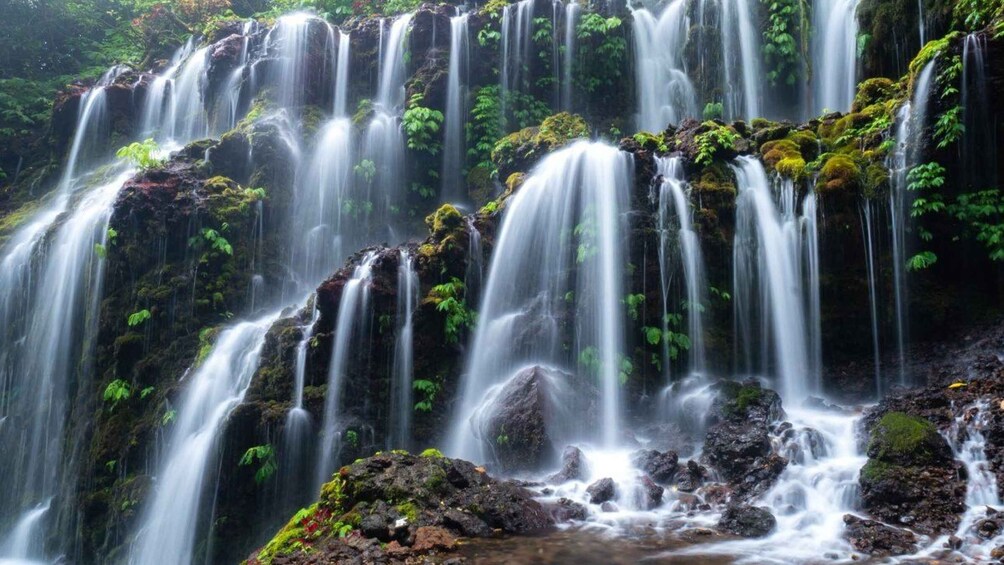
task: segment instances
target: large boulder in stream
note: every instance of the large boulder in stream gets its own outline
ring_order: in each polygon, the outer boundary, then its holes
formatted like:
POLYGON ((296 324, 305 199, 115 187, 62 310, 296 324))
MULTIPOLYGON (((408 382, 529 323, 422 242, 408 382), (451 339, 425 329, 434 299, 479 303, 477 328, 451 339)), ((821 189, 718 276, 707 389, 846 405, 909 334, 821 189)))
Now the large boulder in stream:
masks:
POLYGON ((862 508, 871 515, 890 524, 901 524, 919 533, 934 535, 954 532, 965 509, 966 486, 964 469, 954 458, 950 447, 935 425, 926 419, 901 412, 888 412, 872 426, 867 449, 869 460, 861 470, 860 477, 862 508))
POLYGON ((737 495, 744 498, 763 492, 772 485, 787 464, 787 460, 773 452, 770 437, 771 425, 783 417, 780 397, 776 392, 763 388, 755 381, 740 383, 724 381, 718 385, 718 394, 712 406, 709 418, 712 423, 709 428, 705 440, 703 457, 734 488, 737 495))
POLYGON ((844 536, 854 549, 878 557, 911 554, 916 551, 916 536, 908 530, 891 527, 880 522, 860 518, 847 513, 844 517, 845 526, 844 536))
POLYGON ((504 384, 487 394, 474 422, 482 441, 488 443, 496 459, 495 464, 504 472, 540 470, 556 463, 556 441, 566 434, 571 422, 587 423, 594 412, 595 396, 589 387, 572 386, 575 377, 557 370, 533 365, 518 372, 504 384))
POLYGON ((730 505, 726 509, 718 523, 718 529, 743 537, 758 538, 768 536, 776 527, 776 519, 768 509, 748 505, 730 505))
POLYGON ((357 562, 399 563, 410 562, 418 555, 451 548, 458 536, 481 537, 497 534, 533 534, 552 528, 554 522, 549 512, 522 487, 490 477, 483 469, 465 461, 446 458, 433 449, 416 456, 400 452, 380 453, 341 468, 322 489, 319 501, 296 514, 272 540, 248 559, 250 565, 280 563, 334 563, 357 562))

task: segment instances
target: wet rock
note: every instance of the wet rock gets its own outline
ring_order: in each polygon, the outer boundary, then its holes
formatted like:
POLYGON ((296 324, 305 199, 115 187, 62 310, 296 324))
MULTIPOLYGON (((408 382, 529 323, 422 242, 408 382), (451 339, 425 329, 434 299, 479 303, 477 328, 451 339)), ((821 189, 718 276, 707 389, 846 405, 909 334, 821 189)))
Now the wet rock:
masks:
POLYGON ((427 552, 432 550, 447 549, 451 549, 456 545, 457 541, 456 537, 450 532, 442 527, 432 526, 422 526, 417 529, 414 537, 415 539, 411 550, 418 552, 427 552))
POLYGON ((776 482, 788 463, 787 459, 771 452, 767 457, 757 458, 748 469, 741 482, 735 485, 734 492, 739 496, 745 498, 752 498, 764 493, 776 482))
POLYGON ((978 536, 983 539, 991 539, 997 536, 1001 531, 1002 525, 1000 520, 993 518, 986 518, 976 523, 975 529, 978 536))
POLYGON ((585 520, 588 516, 588 509, 583 505, 566 498, 560 498, 557 502, 548 506, 550 512, 552 517, 556 523, 563 523, 575 520, 580 521, 585 520))
POLYGON ((614 499, 616 495, 616 483, 610 478, 603 478, 588 486, 586 491, 590 498, 590 503, 595 504, 601 504, 614 499))
POLYGON ((560 471, 548 478, 548 482, 552 484, 558 484, 574 480, 584 480, 588 475, 588 469, 584 455, 578 447, 572 446, 567 446, 562 454, 562 467, 560 471))
POLYGON ((686 466, 678 472, 676 477, 677 483, 677 489, 684 492, 692 492, 696 490, 704 484, 708 475, 707 469, 693 460, 688 460, 686 466))
POLYGON ((952 535, 947 540, 944 545, 945 548, 953 550, 957 550, 961 548, 962 544, 962 540, 958 536, 952 535))
POLYGON ((615 503, 608 501, 601 504, 601 510, 606 513, 619 512, 619 507, 615 503))
POLYGON ((551 393, 549 380, 557 375, 552 370, 537 366, 519 372, 505 384, 494 403, 496 407, 483 426, 482 437, 493 445, 499 467, 506 471, 536 470, 549 464, 554 455, 554 448, 549 434, 545 416, 551 409, 551 393))
POLYGON ((642 476, 639 480, 640 494, 639 506, 647 510, 655 508, 662 504, 663 495, 665 489, 661 486, 657 484, 650 478, 646 476, 642 476))
POLYGON ((757 538, 769 535, 776 528, 776 520, 768 509, 747 505, 730 505, 725 511, 717 526, 721 530, 743 537, 757 538))
POLYGON ((678 465, 678 457, 676 453, 670 451, 663 453, 653 450, 641 450, 632 455, 632 462, 635 467, 645 472, 654 481, 661 484, 670 484, 675 477, 678 465))
POLYGON ((867 451, 869 459, 860 474, 862 508, 873 516, 888 523, 907 525, 916 532, 932 535, 954 532, 965 509, 966 488, 963 467, 953 459, 950 447, 930 421, 900 412, 888 412, 872 428, 867 451))
POLYGON ((901 555, 915 553, 917 537, 910 531, 889 526, 873 520, 863 519, 847 513, 843 518, 846 525, 844 536, 851 545, 858 551, 878 557, 893 555, 901 555))

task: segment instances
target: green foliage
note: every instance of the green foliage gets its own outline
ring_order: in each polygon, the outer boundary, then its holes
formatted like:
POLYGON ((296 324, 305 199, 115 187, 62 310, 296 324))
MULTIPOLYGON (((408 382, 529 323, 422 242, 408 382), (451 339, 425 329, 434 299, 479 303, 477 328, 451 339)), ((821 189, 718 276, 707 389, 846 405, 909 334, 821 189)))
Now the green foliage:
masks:
POLYGON ((469 119, 465 125, 468 148, 468 157, 478 165, 494 171, 494 165, 491 159, 491 153, 497 140, 502 134, 500 87, 497 85, 479 87, 474 94, 474 102, 470 111, 469 119))
MULTIPOLYGON (((221 235, 219 231, 209 228, 203 228, 200 230, 201 240, 209 244, 210 250, 222 253, 229 256, 233 256, 233 249, 228 240, 221 235)), ((200 239, 196 237, 189 240, 190 246, 199 244, 200 239)), ((227 226, 224 224, 223 229, 225 230, 227 226)))
POLYGON ((710 165, 716 156, 723 151, 732 150, 736 141, 740 138, 739 134, 729 127, 718 124, 712 121, 708 121, 702 124, 707 130, 695 136, 698 151, 694 162, 699 165, 710 165))
POLYGON ((953 16, 957 25, 960 25, 964 29, 973 31, 980 30, 993 24, 999 34, 1004 18, 1004 0, 955 0, 953 11, 953 16))
POLYGON ((128 399, 131 395, 130 384, 120 379, 115 379, 108 384, 105 389, 103 395, 103 400, 111 405, 109 409, 114 410, 119 403, 128 399))
POLYGON ((998 188, 959 195, 955 203, 951 204, 948 208, 949 213, 965 224, 966 230, 974 235, 976 240, 982 243, 986 248, 990 258, 994 261, 1004 261, 1004 196, 998 188))
POLYGON ((957 105, 940 114, 935 124, 933 137, 937 142, 937 147, 943 149, 950 146, 961 138, 965 131, 965 127, 962 121, 962 107, 957 105))
POLYGON ((419 456, 422 457, 435 458, 439 459, 445 457, 443 453, 439 450, 434 448, 429 448, 422 451, 419 456))
POLYGON ((376 171, 375 163, 371 160, 367 159, 363 159, 358 164, 354 165, 353 170, 355 174, 363 179, 367 183, 372 182, 375 177, 376 171))
POLYGON ((260 485, 268 481, 278 469, 274 450, 271 444, 265 444, 252 447, 245 451, 238 464, 240 466, 251 466, 258 462, 258 466, 254 476, 255 482, 260 485))
POLYGON ((675 313, 668 313, 665 317, 665 328, 646 326, 642 327, 642 332, 646 342, 651 346, 665 345, 670 359, 677 360, 681 352, 689 350, 691 346, 691 340, 685 333, 677 331, 682 322, 682 315, 675 313))
POLYGON ((476 313, 468 308, 464 297, 466 289, 463 281, 456 277, 452 277, 448 282, 434 286, 430 291, 427 300, 436 306, 437 311, 445 313, 445 320, 444 333, 446 344, 457 344, 461 333, 465 328, 473 327, 476 322, 476 313))
POLYGON ((627 313, 631 320, 637 321, 639 316, 639 308, 643 305, 645 298, 645 294, 629 294, 621 301, 626 307, 627 313))
POLYGON ((129 315, 127 319, 128 326, 132 327, 140 325, 151 317, 151 312, 147 309, 143 309, 129 315))
POLYGON ((798 0, 762 0, 768 11, 768 26, 763 32, 764 43, 762 48, 765 61, 768 67, 767 77, 772 85, 783 84, 789 86, 795 85, 799 74, 799 46, 794 34, 799 22, 800 9, 798 0))
POLYGON ((132 164, 142 170, 146 170, 160 166, 164 163, 164 158, 156 155, 160 150, 158 145, 152 138, 148 138, 141 142, 134 142, 119 149, 116 153, 117 157, 128 160, 132 164))
POLYGON ((161 419, 161 425, 166 426, 172 423, 176 419, 177 413, 175 409, 166 410, 161 419))
POLYGON ((444 120, 444 115, 440 111, 421 106, 423 95, 419 93, 413 95, 409 101, 407 110, 403 114, 402 123, 403 129, 407 137, 407 144, 409 148, 418 151, 423 151, 433 155, 437 154, 440 149, 440 144, 437 138, 444 120))
POLYGON ((579 42, 573 65, 573 82, 580 91, 592 94, 604 87, 619 85, 626 67, 627 43, 623 33, 622 20, 616 17, 605 17, 593 12, 582 16, 576 27, 576 36, 579 42))
POLYGON ((156 387, 150 386, 147 387, 143 388, 140 393, 140 399, 144 399, 154 392, 156 387))
POLYGON ((423 412, 431 412, 433 407, 433 403, 437 395, 441 388, 440 384, 434 381, 423 379, 414 379, 412 385, 414 390, 422 394, 422 397, 415 405, 413 410, 423 412))
POLYGON ((705 106, 703 112, 703 118, 705 121, 712 120, 719 120, 723 118, 724 112, 724 107, 722 102, 708 102, 705 106))
POLYGON ((928 420, 900 412, 888 412, 878 422, 872 431, 868 447, 868 453, 870 457, 881 461, 892 462, 907 460, 921 464, 930 460, 935 455, 931 449, 932 444, 936 444, 940 438, 936 427, 928 420))
POLYGON ((359 445, 359 437, 358 433, 354 430, 347 430, 345 433, 345 443, 353 448, 357 448, 359 445))
POLYGON ((910 257, 907 261, 907 269, 913 271, 925 270, 937 262, 937 255, 930 251, 922 251, 910 257))
MULTIPOLYGON (((947 208, 942 195, 938 190, 945 184, 945 169, 936 162, 930 162, 913 167, 907 174, 907 189, 918 193, 911 206, 911 217, 919 219, 926 215, 944 212, 947 208)), ((914 271, 925 269, 934 264, 938 259, 932 251, 924 250, 908 259, 907 268, 914 271)), ((917 221, 917 227, 921 240, 930 241, 933 236, 917 221)))

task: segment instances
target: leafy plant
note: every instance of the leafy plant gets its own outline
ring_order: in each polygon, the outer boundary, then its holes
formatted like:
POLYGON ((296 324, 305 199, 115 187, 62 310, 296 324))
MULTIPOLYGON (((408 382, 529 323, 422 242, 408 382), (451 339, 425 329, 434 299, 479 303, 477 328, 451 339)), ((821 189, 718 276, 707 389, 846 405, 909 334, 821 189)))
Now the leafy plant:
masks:
POLYGON ((643 336, 648 344, 652 346, 666 345, 670 360, 676 360, 681 352, 691 349, 691 340, 686 334, 675 330, 682 324, 682 315, 675 313, 669 313, 665 315, 666 329, 649 326, 642 327, 643 336))
POLYGON ((645 294, 628 294, 622 301, 626 308, 629 317, 633 320, 638 320, 640 306, 645 302, 645 294))
POLYGON ((707 121, 710 120, 722 119, 724 114, 724 107, 722 102, 708 102, 705 106, 703 112, 703 119, 707 121))
POLYGON ((768 24, 763 33, 764 42, 762 49, 765 60, 768 66, 767 77, 772 85, 782 84, 793 87, 798 78, 798 70, 799 46, 795 36, 795 30, 798 25, 800 13, 799 0, 763 0, 763 4, 767 7, 768 17, 768 24))
POLYGON ((158 144, 152 138, 148 138, 141 142, 134 142, 119 149, 116 153, 117 157, 127 160, 140 169, 145 170, 160 166, 164 163, 164 159, 158 156, 159 148, 158 144))
MULTIPOLYGON (((947 207, 939 190, 944 184, 945 169, 936 162, 930 162, 913 167, 907 174, 907 190, 920 193, 914 198, 911 208, 911 217, 920 218, 929 214, 943 212, 947 207)), ((907 268, 911 270, 921 270, 933 265, 937 259, 936 255, 930 251, 922 251, 908 259, 907 268)), ((925 241, 930 241, 934 236, 918 222, 917 227, 920 238, 925 241)))
POLYGON ((358 433, 354 430, 347 430, 345 434, 345 441, 350 447, 355 448, 359 446, 359 438, 358 433))
POLYGON ((354 173, 364 179, 368 183, 372 182, 375 177, 376 172, 376 168, 375 164, 372 160, 364 159, 354 166, 353 169, 354 173))
POLYGON ((943 149, 958 141, 963 135, 965 131, 965 127, 962 121, 962 110, 961 106, 957 105, 939 115, 934 127, 934 137, 937 142, 937 147, 943 149))
POLYGON ((601 88, 618 85, 626 67, 627 42, 622 32, 622 20, 616 16, 606 18, 592 11, 581 18, 576 27, 576 36, 579 42, 576 52, 576 59, 573 66, 573 81, 579 90, 592 94, 598 92, 601 88))
POLYGON ((132 327, 140 325, 151 317, 151 313, 148 309, 144 309, 133 313, 128 316, 127 321, 129 327, 132 327))
POLYGON ((695 138, 698 147, 698 151, 694 162, 699 165, 710 165, 714 159, 720 152, 733 149, 735 142, 739 139, 740 135, 728 127, 720 125, 712 121, 707 121, 702 125, 709 129, 705 132, 697 134, 695 138))
POLYGON ((433 407, 433 403, 441 387, 439 383, 430 380, 422 379, 414 379, 412 385, 413 389, 423 395, 422 399, 417 402, 414 406, 414 411, 431 412, 433 407))
POLYGON ((166 426, 172 423, 176 419, 177 413, 175 409, 166 410, 161 419, 161 425, 166 426))
POLYGON ((222 236, 217 230, 209 228, 203 228, 201 231, 202 238, 210 244, 211 249, 218 251, 231 256, 233 255, 233 249, 229 241, 222 236))
POLYGON ((423 94, 415 93, 409 101, 408 106, 402 117, 402 125, 407 138, 407 144, 409 148, 418 151, 423 151, 433 155, 437 154, 441 148, 437 138, 445 117, 442 112, 421 105, 423 94))
POLYGON ((263 484, 271 478, 278 468, 273 447, 269 444, 253 446, 245 452, 239 461, 239 466, 251 466, 258 462, 258 467, 255 472, 254 479, 257 484, 263 484))
POLYGON ((105 389, 103 395, 104 401, 109 403, 112 411, 119 403, 128 399, 131 395, 130 384, 120 379, 115 379, 108 384, 105 389))
POLYGON ((975 239, 983 244, 987 249, 990 258, 994 261, 1004 261, 1004 196, 999 189, 991 189, 977 192, 959 195, 954 203, 948 207, 949 212, 957 219, 965 224, 967 230, 975 235, 975 239))
POLYGON ((476 313, 468 309, 464 296, 466 288, 464 282, 456 277, 451 277, 450 281, 433 287, 428 296, 428 300, 436 306, 437 311, 446 313, 444 332, 446 343, 453 344, 458 343, 460 334, 465 328, 473 326, 476 321, 476 313))

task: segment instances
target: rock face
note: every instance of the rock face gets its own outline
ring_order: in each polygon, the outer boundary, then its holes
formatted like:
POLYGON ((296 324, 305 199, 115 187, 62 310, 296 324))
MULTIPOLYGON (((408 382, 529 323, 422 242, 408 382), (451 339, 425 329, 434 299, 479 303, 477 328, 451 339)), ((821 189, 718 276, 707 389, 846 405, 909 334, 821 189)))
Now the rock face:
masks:
POLYGON ((528 491, 511 483, 494 480, 481 469, 466 461, 449 459, 431 450, 420 456, 397 453, 378 454, 342 468, 322 490, 321 499, 311 507, 300 512, 261 550, 249 558, 249 564, 345 562, 348 555, 365 560, 362 554, 378 550, 404 558, 408 555, 453 547, 456 536, 478 537, 491 535, 496 531, 511 534, 528 534, 547 530, 554 523, 548 511, 533 499, 528 491))
POLYGON ((737 492, 742 497, 765 491, 783 470, 788 461, 772 452, 769 434, 771 424, 783 417, 780 398, 776 392, 761 388, 758 383, 751 381, 746 383, 725 382, 719 383, 719 394, 712 406, 711 419, 715 422, 709 427, 705 440, 704 457, 737 492))
POLYGON ((616 483, 610 478, 604 478, 595 482, 588 487, 586 491, 590 498, 590 503, 595 504, 602 504, 606 502, 611 501, 616 497, 616 483))
POLYGON ((678 457, 676 453, 670 451, 664 453, 653 450, 641 450, 632 455, 632 463, 639 469, 643 471, 655 482, 661 484, 670 484, 676 476, 678 467, 678 457))
POLYGON ((548 482, 554 484, 558 484, 574 480, 585 480, 588 475, 588 468, 583 453, 578 447, 572 446, 567 446, 562 454, 562 467, 560 471, 548 478, 548 482))
POLYGON ((862 507, 873 516, 892 524, 903 524, 920 533, 936 535, 955 531, 965 507, 966 488, 962 466, 954 461, 950 447, 930 421, 900 412, 888 412, 872 428, 867 451, 869 460, 860 472, 862 507))
POLYGON ((767 509, 746 505, 730 505, 725 511, 718 524, 719 529, 739 536, 753 538, 764 537, 770 534, 776 527, 776 519, 767 509))
POLYGON ((554 463, 556 453, 552 436, 554 432, 552 425, 555 414, 559 408, 556 404, 559 383, 570 383, 574 377, 556 370, 535 366, 523 370, 512 377, 492 401, 490 412, 479 424, 482 440, 491 445, 500 469, 507 472, 514 471, 538 470, 554 463))
POLYGON ((870 554, 876 557, 910 554, 916 551, 916 536, 910 531, 896 528, 871 520, 862 519, 849 514, 844 516, 844 521, 846 525, 844 536, 855 550, 870 554))

